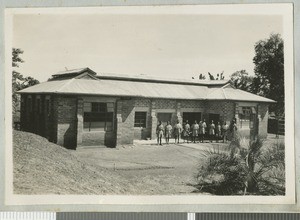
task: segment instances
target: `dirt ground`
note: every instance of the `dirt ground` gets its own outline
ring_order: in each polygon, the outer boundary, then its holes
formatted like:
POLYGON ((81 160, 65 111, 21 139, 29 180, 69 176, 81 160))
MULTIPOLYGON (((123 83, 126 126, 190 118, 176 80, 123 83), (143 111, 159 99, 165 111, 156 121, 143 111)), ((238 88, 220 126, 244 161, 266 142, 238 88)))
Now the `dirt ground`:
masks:
MULTIPOLYGON (((87 194, 102 195, 106 194, 113 195, 157 195, 188 194, 197 189, 192 186, 196 183, 195 175, 197 171, 197 167, 201 165, 204 159, 201 154, 206 149, 217 148, 221 150, 225 148, 227 144, 219 143, 174 144, 158 146, 152 141, 136 141, 132 146, 121 146, 117 148, 107 148, 103 146, 78 148, 76 151, 70 150, 49 142, 46 139, 34 134, 25 132, 14 131, 13 136, 13 158, 14 176, 13 180, 14 188, 14 193, 19 194, 87 194)), ((274 137, 269 137, 268 142, 280 141, 274 137)))
POLYGON ((201 150, 209 148, 213 146, 222 148, 225 144, 221 143, 205 143, 173 144, 158 146, 152 141, 135 141, 134 145, 130 146, 125 146, 117 148, 107 148, 87 147, 79 148, 72 153, 87 163, 100 168, 105 168, 120 175, 128 182, 134 184, 139 194, 179 194, 192 193, 195 189, 192 185, 196 183, 195 175, 197 171, 197 167, 201 164, 201 150))

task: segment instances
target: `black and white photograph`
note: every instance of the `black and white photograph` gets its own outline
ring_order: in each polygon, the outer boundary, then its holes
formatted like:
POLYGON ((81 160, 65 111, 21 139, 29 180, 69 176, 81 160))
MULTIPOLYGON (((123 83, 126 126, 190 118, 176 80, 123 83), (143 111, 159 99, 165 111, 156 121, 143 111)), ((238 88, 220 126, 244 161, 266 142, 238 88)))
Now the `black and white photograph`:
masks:
POLYGON ((278 202, 294 203, 294 128, 289 122, 293 117, 293 100, 292 32, 289 24, 292 11, 289 4, 277 4, 261 5, 247 5, 165 6, 108 7, 90 8, 12 10, 9 29, 11 45, 6 47, 11 57, 7 81, 11 98, 8 127, 11 157, 9 172, 11 195, 70 195, 125 196, 130 204, 130 196, 168 196, 169 201, 180 201, 181 196, 203 202, 203 198, 214 199, 209 201, 232 203, 243 200, 254 204, 278 202), (237 201, 230 201, 232 195, 237 201))

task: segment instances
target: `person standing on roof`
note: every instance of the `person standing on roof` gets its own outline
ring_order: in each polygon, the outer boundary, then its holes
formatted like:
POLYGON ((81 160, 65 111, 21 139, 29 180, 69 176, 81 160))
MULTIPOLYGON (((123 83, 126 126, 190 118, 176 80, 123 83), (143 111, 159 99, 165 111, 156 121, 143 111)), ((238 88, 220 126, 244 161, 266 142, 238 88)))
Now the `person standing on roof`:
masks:
POLYGON ((169 121, 168 121, 166 126, 165 127, 165 132, 166 144, 169 144, 169 140, 171 136, 172 132, 172 126, 171 126, 169 121))
POLYGON ((194 144, 196 141, 196 137, 198 137, 199 133, 199 125, 195 119, 194 125, 193 123, 192 128, 192 136, 193 140, 192 140, 194 144))
POLYGON ((175 143, 176 145, 176 140, 178 144, 179 144, 181 132, 182 132, 182 126, 179 121, 179 119, 174 127, 174 133, 175 143))
POLYGON ((159 121, 159 125, 158 123, 156 130, 157 138, 157 145, 162 145, 161 141, 163 136, 164 130, 164 126, 163 126, 161 121, 159 121))

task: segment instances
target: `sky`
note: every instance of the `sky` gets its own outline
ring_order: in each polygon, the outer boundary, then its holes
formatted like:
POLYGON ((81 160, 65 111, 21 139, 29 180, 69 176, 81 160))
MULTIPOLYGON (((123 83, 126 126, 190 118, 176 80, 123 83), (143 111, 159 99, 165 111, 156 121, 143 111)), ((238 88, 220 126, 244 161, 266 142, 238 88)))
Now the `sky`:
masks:
POLYGON ((20 56, 25 62, 20 64, 15 70, 26 76, 31 76, 43 82, 59 71, 88 67, 98 73, 111 73, 131 75, 143 74, 153 76, 168 78, 180 78, 189 79, 193 77, 198 78, 200 73, 204 74, 208 72, 215 74, 223 71, 226 78, 236 71, 245 69, 250 75, 254 74, 253 58, 255 54, 254 46, 257 41, 266 39, 273 33, 283 34, 282 17, 278 15, 214 15, 182 14, 178 15, 170 14, 124 14, 120 15, 114 14, 70 14, 66 15, 60 14, 19 14, 14 16, 13 25, 13 47, 20 48, 25 52, 20 56))

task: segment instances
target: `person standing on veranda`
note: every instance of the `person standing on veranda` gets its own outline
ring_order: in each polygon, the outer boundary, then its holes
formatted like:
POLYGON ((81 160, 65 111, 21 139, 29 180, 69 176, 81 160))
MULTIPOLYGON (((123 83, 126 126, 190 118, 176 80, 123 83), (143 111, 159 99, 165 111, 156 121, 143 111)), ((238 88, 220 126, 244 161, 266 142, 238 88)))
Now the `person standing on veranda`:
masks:
POLYGON ((204 137, 206 133, 207 125, 205 121, 205 118, 202 123, 201 121, 201 129, 200 130, 201 134, 200 135, 202 143, 204 143, 204 137))
POLYGON ((182 126, 179 121, 179 119, 174 127, 174 133, 175 143, 175 145, 177 140, 178 145, 180 141, 180 137, 182 130, 182 126))
POLYGON ((184 125, 183 132, 182 132, 183 134, 184 144, 186 140, 188 144, 189 143, 190 129, 190 125, 187 119, 186 122, 184 125))
POLYGON ((159 125, 158 123, 156 130, 157 138, 157 145, 162 145, 162 143, 161 143, 164 131, 164 126, 163 126, 161 121, 159 121, 159 125))
POLYGON ((168 120, 166 127, 165 128, 165 132, 166 144, 169 144, 169 140, 171 136, 172 132, 172 126, 171 126, 169 121, 168 120))
POLYGON ((215 132, 215 125, 213 120, 212 120, 210 125, 209 126, 209 132, 210 142, 212 142, 213 138, 214 140, 215 132))
POLYGON ((230 124, 229 129, 231 134, 231 138, 230 139, 232 140, 237 138, 237 128, 238 130, 236 122, 236 118, 233 118, 230 124))
POLYGON ((203 124, 203 122, 201 121, 199 121, 199 142, 202 142, 203 144, 204 139, 203 124))
POLYGON ((193 140, 192 140, 194 144, 196 142, 196 138, 199 134, 199 125, 195 119, 194 125, 193 123, 192 128, 192 136, 193 140))
POLYGON ((223 139, 223 143, 227 142, 228 138, 228 131, 229 127, 226 122, 227 121, 225 121, 222 127, 222 133, 223 139))
POLYGON ((216 142, 219 142, 219 140, 221 136, 221 130, 222 130, 220 122, 217 122, 216 129, 215 128, 216 132, 216 142))

